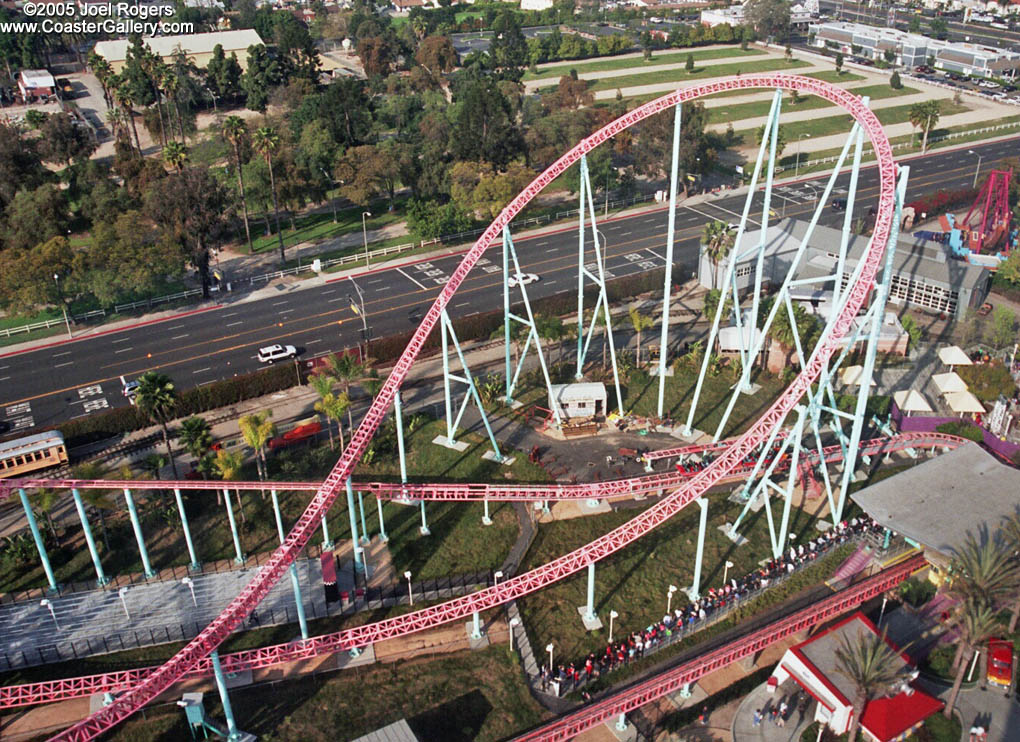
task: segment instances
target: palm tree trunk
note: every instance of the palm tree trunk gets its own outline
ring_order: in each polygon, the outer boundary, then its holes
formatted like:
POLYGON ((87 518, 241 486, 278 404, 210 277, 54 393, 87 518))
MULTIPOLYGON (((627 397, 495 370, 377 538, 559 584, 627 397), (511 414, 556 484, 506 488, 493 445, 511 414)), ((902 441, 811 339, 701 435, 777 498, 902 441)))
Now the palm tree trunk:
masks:
POLYGON ((280 227, 278 203, 277 194, 275 186, 275 180, 271 155, 267 160, 270 177, 274 212, 275 224, 277 232, 281 259, 281 263, 285 263, 285 250, 280 227))
POLYGON ((177 115, 179 129, 182 143, 186 143, 186 136, 179 104, 179 96, 175 94, 173 98, 174 107, 177 115))
POLYGON ((1016 631, 1018 623, 1018 619, 1020 619, 1020 600, 1017 600, 1013 606, 1008 627, 1008 633, 1012 634, 1016 631))
POLYGON ((861 721, 861 717, 867 700, 859 697, 855 699, 852 708, 852 717, 850 726, 847 737, 848 742, 853 742, 856 740, 861 721))
POLYGON ((250 252, 253 252, 252 240, 250 232, 249 219, 246 201, 246 197, 243 179, 241 158, 239 142, 235 140, 234 145, 239 189, 242 205, 243 218, 247 242, 250 252))
POLYGON ((98 516, 101 528, 101 533, 104 545, 107 552, 111 551, 107 526, 105 519, 105 515, 102 508, 93 508, 96 512, 98 516))
POLYGON ((140 144, 140 140, 138 135, 136 123, 133 114, 133 109, 127 108, 126 113, 129 119, 134 136, 136 146, 140 156, 144 156, 140 144))
POLYGON ((175 480, 179 480, 180 479, 176 465, 174 454, 171 443, 167 424, 163 421, 162 426, 164 442, 165 444, 175 480))
POLYGON ((236 498, 241 518, 241 522, 246 525, 246 516, 243 507, 243 502, 240 496, 240 489, 235 489, 236 498))
POLYGON ((331 451, 335 450, 334 439, 332 433, 332 427, 329 422, 327 418, 327 427, 326 425, 329 441, 331 451))
POLYGON ((338 435, 340 442, 340 449, 342 453, 345 448, 345 444, 344 439, 342 428, 342 420, 337 420, 338 435))
POLYGON ((159 100, 159 95, 157 91, 157 100, 156 105, 159 118, 161 146, 165 147, 167 143, 167 139, 164 126, 162 106, 159 100))
POLYGON ((957 671, 956 676, 943 712, 945 718, 952 719, 952 712, 956 702, 966 671, 968 665, 973 655, 973 649, 966 645, 964 655, 966 659, 957 671))

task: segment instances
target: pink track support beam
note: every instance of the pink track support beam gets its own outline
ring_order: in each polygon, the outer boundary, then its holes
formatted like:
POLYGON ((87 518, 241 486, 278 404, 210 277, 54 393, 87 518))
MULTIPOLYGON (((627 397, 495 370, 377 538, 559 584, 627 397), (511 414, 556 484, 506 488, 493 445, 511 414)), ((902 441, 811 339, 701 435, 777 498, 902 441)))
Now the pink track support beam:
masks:
MULTIPOLYGON (((807 391, 850 330, 853 321, 873 289, 891 231, 895 210, 896 164, 880 121, 856 94, 813 78, 778 73, 742 76, 679 89, 630 111, 580 142, 544 171, 502 211, 464 256, 410 340, 337 463, 281 545, 231 603, 204 630, 173 657, 111 703, 52 739, 74 741, 94 739, 151 702, 179 679, 199 669, 208 654, 220 645, 281 579, 317 529, 322 515, 334 502, 390 408, 394 396, 453 296, 489 246, 534 197, 587 153, 634 124, 677 105, 719 92, 759 88, 795 90, 823 98, 847 111, 869 136, 877 162, 878 180, 877 216, 872 236, 859 261, 860 279, 846 290, 844 302, 829 334, 821 339, 801 372, 763 415, 708 466, 673 492, 639 515, 592 542, 539 567, 487 589, 401 616, 339 632, 330 652, 351 648, 436 627, 524 596, 567 577, 626 547, 669 519, 726 477, 779 425, 807 391)), ((295 643, 313 648, 318 637, 295 643)))

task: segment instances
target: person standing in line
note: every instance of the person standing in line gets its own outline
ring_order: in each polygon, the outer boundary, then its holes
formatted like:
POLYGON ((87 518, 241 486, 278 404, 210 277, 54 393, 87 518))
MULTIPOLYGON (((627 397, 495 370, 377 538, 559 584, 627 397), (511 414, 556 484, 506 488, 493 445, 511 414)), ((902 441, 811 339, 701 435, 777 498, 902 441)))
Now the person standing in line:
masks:
POLYGON ((753 727, 757 727, 761 724, 763 717, 761 709, 756 709, 753 714, 753 727))

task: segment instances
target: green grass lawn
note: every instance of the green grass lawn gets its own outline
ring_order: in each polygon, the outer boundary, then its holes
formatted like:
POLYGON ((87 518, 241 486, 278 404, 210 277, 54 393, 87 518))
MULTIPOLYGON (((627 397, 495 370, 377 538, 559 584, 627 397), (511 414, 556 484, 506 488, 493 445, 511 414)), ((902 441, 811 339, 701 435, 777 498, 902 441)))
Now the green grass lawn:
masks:
POLYGON ((788 70, 809 66, 809 63, 797 60, 791 62, 781 59, 766 59, 740 63, 734 63, 705 66, 689 74, 682 68, 643 73, 599 80, 589 89, 594 91, 663 83, 681 82, 734 75, 740 72, 749 73, 788 70))
POLYGON ((825 70, 806 74, 804 76, 813 78, 832 83, 837 83, 857 81, 867 79, 862 75, 845 71, 839 74, 834 70, 825 70))
MULTIPOLYGON (((292 228, 290 220, 281 215, 280 225, 282 229, 285 248, 304 242, 314 242, 362 231, 362 211, 369 211, 374 215, 366 218, 365 227, 369 231, 402 221, 405 217, 399 206, 390 212, 385 202, 379 202, 366 209, 356 207, 337 210, 337 223, 333 223, 332 211, 327 203, 324 209, 296 217, 292 228)), ((265 229, 265 219, 261 214, 258 218, 250 217, 250 223, 254 252, 258 253, 267 251, 278 250, 278 243, 273 216, 269 213, 269 222, 273 232, 267 235, 265 229)), ((241 233, 238 246, 240 251, 247 252, 247 246, 241 233)), ((354 253, 359 247, 353 245, 349 252, 354 253)))
MULTIPOLYGON (((772 101, 770 99, 729 105, 715 106, 708 108, 710 124, 740 121, 753 118, 766 117, 771 109, 772 101)), ((784 96, 781 109, 781 114, 805 110, 810 110, 831 107, 831 102, 817 96, 804 96, 795 105, 789 97, 784 96)))
POLYGON ((886 84, 877 84, 858 87, 848 89, 852 92, 863 97, 868 96, 872 100, 879 100, 902 96, 918 94, 923 91, 905 86, 897 90, 886 84))
POLYGON ((630 69, 637 71, 644 67, 668 64, 683 65, 686 61, 688 53, 692 54, 695 62, 717 59, 734 58, 762 55, 764 51, 756 49, 741 50, 739 46, 731 47, 712 47, 689 52, 662 52, 653 54, 652 59, 647 61, 640 57, 618 58, 609 58, 588 62, 578 60, 577 64, 558 64, 554 66, 540 66, 536 74, 526 73, 522 79, 526 81, 568 74, 570 69, 575 69, 579 74, 630 69))

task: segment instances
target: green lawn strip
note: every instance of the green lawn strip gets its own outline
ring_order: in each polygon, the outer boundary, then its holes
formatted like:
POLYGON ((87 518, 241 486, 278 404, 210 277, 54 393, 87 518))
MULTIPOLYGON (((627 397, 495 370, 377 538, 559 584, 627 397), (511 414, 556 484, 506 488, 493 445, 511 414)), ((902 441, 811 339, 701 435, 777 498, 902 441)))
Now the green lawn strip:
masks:
POLYGON ((865 76, 849 72, 838 73, 834 70, 825 70, 817 72, 808 73, 803 76, 821 80, 825 82, 833 83, 850 82, 867 79, 865 76))
MULTIPOLYGON (((391 553, 399 572, 409 568, 419 580, 499 568, 519 533, 517 521, 510 504, 490 504, 493 526, 482 526, 483 503, 426 503, 426 513, 432 536, 420 536, 420 508, 387 502, 382 506, 391 553)), ((470 433, 460 437, 471 445, 462 453, 430 443, 435 436, 445 432, 445 423, 433 421, 407 434, 408 468, 413 480, 481 482, 486 481, 548 481, 547 473, 520 454, 509 468, 480 458, 489 447, 487 440, 470 433)), ((189 560, 172 495, 166 493, 136 492, 147 549, 155 569, 186 566, 189 560)), ((196 547, 200 561, 232 560, 235 554, 224 505, 218 504, 215 489, 230 485, 211 481, 209 491, 190 490, 183 493, 192 534, 203 534, 196 547)), ((103 566, 108 575, 139 573, 143 570, 130 524, 123 510, 123 496, 111 491, 103 523, 95 513, 90 520, 103 566)), ((247 556, 272 550, 278 543, 270 497, 247 491, 242 494, 244 521, 234 492, 232 496, 243 551, 247 556)), ((283 451, 269 456, 270 478, 294 481, 320 481, 331 469, 340 454, 326 444, 283 451)), ((95 573, 79 527, 69 527, 56 542, 46 528, 50 560, 59 583, 94 581, 95 573)), ((46 586, 45 576, 36 556, 17 563, 6 553, 0 564, 0 593, 46 586)), ((395 454, 386 450, 371 464, 360 464, 355 477, 366 480, 400 480, 395 454)), ((338 543, 351 538, 345 497, 340 497, 330 510, 327 520, 331 538, 338 543)), ((309 492, 280 492, 280 502, 286 526, 294 522, 308 503, 309 492)), ((365 515, 370 537, 378 533, 378 513, 374 496, 365 499, 365 515)), ((378 449, 387 445, 389 428, 372 444, 378 449)), ((247 465, 243 477, 256 479, 253 466, 247 465)))
MULTIPOLYGON (((418 660, 373 665, 338 674, 332 673, 291 680, 287 683, 231 689, 231 703, 239 727, 267 742, 316 741, 331 739, 354 739, 405 717, 419 739, 452 742, 503 740, 542 721, 547 715, 530 695, 515 657, 502 645, 476 652, 463 652, 429 661, 418 660)), ((137 742, 189 739, 184 713, 178 708, 169 705, 152 709, 118 727, 107 739, 137 742)), ((222 724, 223 714, 214 694, 206 694, 206 708, 211 717, 222 724)))
MULTIPOLYGON (((362 231, 362 211, 371 211, 373 216, 366 218, 365 228, 370 231, 404 220, 405 216, 399 207, 391 211, 381 202, 366 210, 359 207, 342 209, 337 211, 337 223, 333 222, 332 210, 326 205, 318 210, 295 218, 293 228, 290 220, 281 215, 280 225, 282 229, 285 248, 304 242, 313 242, 362 231)), ((252 216, 249 221, 252 234, 253 248, 256 253, 275 250, 279 247, 273 214, 252 216), (265 227, 267 218, 272 232, 267 236, 265 227)), ((239 240, 239 248, 243 253, 247 249, 242 233, 239 240)))
POLYGON ((867 96, 872 100, 878 100, 917 94, 923 92, 917 89, 905 86, 899 89, 895 89, 887 84, 877 84, 851 88, 847 90, 862 97, 867 96))
MULTIPOLYGON (((768 99, 731 105, 715 106, 708 108, 709 124, 737 121, 768 116, 772 103, 770 96, 768 99)), ((814 95, 804 96, 796 105, 787 97, 782 102, 781 113, 786 113, 832 107, 831 102, 814 95)))
POLYGON ((525 81, 569 75, 571 69, 576 70, 578 74, 632 69, 636 71, 646 67, 668 64, 684 65, 689 52, 696 62, 708 60, 753 56, 765 54, 763 50, 752 49, 742 50, 737 46, 731 47, 715 47, 688 52, 678 52, 653 54, 652 58, 646 62, 642 57, 612 58, 589 62, 579 60, 577 64, 558 64, 554 66, 539 67, 537 74, 527 73, 521 78, 525 81))
POLYGON ((689 73, 682 68, 658 71, 597 80, 589 89, 594 91, 663 83, 681 82, 734 75, 738 72, 753 73, 793 69, 810 66, 809 63, 796 60, 789 62, 783 59, 767 59, 741 63, 735 63, 706 66, 689 73))

